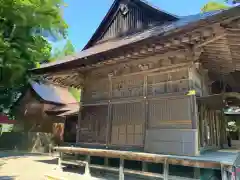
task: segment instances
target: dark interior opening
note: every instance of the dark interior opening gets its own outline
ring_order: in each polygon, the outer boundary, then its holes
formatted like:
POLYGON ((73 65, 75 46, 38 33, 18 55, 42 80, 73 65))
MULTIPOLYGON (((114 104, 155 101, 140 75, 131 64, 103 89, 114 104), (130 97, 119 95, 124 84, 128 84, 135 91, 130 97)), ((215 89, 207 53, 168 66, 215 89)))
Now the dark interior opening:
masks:
POLYGON ((64 142, 71 143, 76 143, 76 131, 78 116, 76 115, 72 115, 67 117, 66 118, 64 129, 64 142))

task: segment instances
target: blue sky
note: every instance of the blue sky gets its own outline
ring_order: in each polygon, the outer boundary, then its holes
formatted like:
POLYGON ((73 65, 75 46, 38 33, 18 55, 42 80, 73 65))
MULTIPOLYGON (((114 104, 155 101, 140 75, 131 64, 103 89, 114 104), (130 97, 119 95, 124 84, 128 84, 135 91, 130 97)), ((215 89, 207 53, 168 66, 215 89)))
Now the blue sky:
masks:
MULTIPOLYGON (((68 6, 64 10, 64 17, 69 26, 69 38, 72 42, 75 47, 76 51, 80 51, 90 38, 95 31, 98 26, 110 7, 114 0, 65 0, 65 2, 68 6)), ((182 16, 199 13, 201 7, 210 0, 152 0, 148 0, 150 3, 163 10, 177 15, 182 16)))

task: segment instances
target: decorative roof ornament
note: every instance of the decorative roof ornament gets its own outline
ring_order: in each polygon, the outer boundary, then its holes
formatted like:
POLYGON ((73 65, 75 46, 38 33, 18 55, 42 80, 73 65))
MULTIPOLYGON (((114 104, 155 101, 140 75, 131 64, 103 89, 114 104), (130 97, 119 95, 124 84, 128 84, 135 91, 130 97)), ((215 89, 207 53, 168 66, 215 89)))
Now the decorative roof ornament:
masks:
POLYGON ((124 15, 125 17, 125 14, 126 16, 129 11, 128 5, 126 4, 120 4, 120 10, 123 16, 124 15))

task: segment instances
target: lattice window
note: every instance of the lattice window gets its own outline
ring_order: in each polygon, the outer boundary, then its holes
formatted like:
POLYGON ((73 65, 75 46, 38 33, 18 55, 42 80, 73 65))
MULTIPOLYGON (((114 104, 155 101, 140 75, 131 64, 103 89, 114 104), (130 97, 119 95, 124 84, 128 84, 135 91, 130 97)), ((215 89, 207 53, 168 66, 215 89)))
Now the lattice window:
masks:
POLYGON ((113 79, 113 97, 119 97, 117 98, 124 97, 130 97, 143 96, 143 91, 144 77, 141 75, 133 75, 135 76, 121 77, 113 79))
POLYGON ((91 100, 103 100, 108 99, 109 95, 109 81, 108 79, 104 79, 102 80, 94 81, 88 80, 90 81, 86 84, 84 92, 84 97, 82 98, 86 101, 91 100))
POLYGON ((152 95, 154 96, 167 93, 182 92, 188 91, 189 89, 188 71, 186 70, 178 70, 180 71, 165 73, 163 73, 155 75, 148 76, 148 95, 152 95))

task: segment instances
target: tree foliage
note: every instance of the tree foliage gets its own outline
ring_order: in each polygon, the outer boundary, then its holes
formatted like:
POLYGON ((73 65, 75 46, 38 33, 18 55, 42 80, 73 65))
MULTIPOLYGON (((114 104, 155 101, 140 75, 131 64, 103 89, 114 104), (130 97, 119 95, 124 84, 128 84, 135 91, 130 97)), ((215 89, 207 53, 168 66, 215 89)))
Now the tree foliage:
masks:
MULTIPOLYGON (((65 56, 72 55, 75 51, 75 49, 70 40, 67 40, 64 46, 62 47, 64 48, 56 48, 53 52, 53 54, 51 58, 51 61, 56 61, 60 59, 65 56)), ((81 90, 71 87, 69 87, 68 90, 77 101, 80 102, 81 95, 79 94, 81 94, 81 90)))
POLYGON ((51 61, 56 61, 62 58, 62 57, 70 55, 74 53, 75 51, 75 49, 70 40, 67 40, 63 48, 58 48, 54 49, 52 56, 50 60, 51 61))
POLYGON ((206 12, 218 10, 225 9, 229 8, 229 5, 224 2, 210 1, 201 8, 201 12, 206 12))
MULTIPOLYGON (((75 51, 75 49, 70 40, 67 40, 64 46, 62 47, 64 48, 58 48, 54 49, 52 56, 50 60, 51 61, 56 61, 61 59, 61 58, 65 56, 72 55, 75 51)), ((68 90, 77 101, 80 102, 80 96, 81 98, 80 93, 81 91, 78 89, 71 87, 69 87, 68 90)))
POLYGON ((218 1, 216 0, 212 0, 210 1, 201 8, 201 12, 207 12, 211 11, 222 10, 227 9, 233 6, 234 5, 238 4, 238 2, 237 2, 238 0, 224 0, 220 1, 222 0, 218 1))
POLYGON ((58 40, 66 37, 66 33, 67 25, 62 17, 63 0, 0 0, 0 74, 0 96, 1 103, 0 107, 0 111, 7 109, 11 106, 11 102, 18 97, 19 93, 26 85, 28 77, 27 70, 36 66, 36 64, 41 63, 42 61, 50 59, 51 53, 51 45, 48 41, 51 37, 51 40, 58 40))

